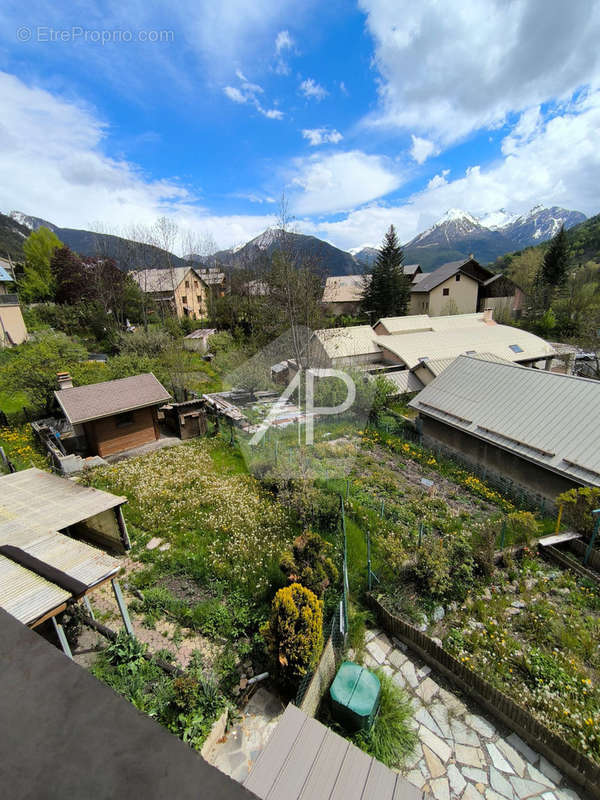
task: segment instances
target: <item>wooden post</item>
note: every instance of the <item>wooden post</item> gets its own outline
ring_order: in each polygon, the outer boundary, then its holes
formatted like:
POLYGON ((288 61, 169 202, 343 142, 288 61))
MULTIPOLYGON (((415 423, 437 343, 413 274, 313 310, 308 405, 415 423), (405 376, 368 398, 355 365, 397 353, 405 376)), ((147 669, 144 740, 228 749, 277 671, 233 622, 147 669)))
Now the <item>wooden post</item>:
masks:
POLYGON ((116 601, 122 617, 126 631, 130 636, 135 637, 134 631, 131 624, 126 604, 123 597, 119 583, 116 579, 112 579, 111 582, 116 601))
POLYGON ((563 505, 562 503, 559 507, 556 524, 555 533, 556 534, 560 533, 559 532, 561 521, 563 509, 563 505))
POLYGON ((72 653, 62 625, 57 622, 55 617, 53 615, 52 619, 52 623, 60 643, 63 651, 68 658, 73 659, 72 653))
POLYGON ((129 550, 131 547, 131 545, 125 521, 122 511, 122 507, 118 506, 116 509, 116 516, 122 542, 125 550, 129 550))

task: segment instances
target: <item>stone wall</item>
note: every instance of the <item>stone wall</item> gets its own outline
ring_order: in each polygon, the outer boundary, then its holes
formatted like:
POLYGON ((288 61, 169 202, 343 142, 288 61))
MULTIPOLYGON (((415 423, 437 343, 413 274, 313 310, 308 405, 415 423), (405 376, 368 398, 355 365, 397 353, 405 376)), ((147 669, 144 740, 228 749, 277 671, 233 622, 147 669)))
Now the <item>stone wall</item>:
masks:
POLYGON ((325 693, 328 689, 335 675, 336 667, 335 653, 331 637, 327 640, 320 659, 299 708, 309 716, 314 717, 317 711, 322 698, 325 693))

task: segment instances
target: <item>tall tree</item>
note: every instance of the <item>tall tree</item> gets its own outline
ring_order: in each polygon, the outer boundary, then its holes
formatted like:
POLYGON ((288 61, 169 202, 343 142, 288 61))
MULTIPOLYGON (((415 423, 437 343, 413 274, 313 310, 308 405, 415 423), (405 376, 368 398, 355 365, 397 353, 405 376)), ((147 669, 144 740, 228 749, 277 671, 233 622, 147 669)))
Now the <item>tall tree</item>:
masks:
POLYGON ((43 226, 31 233, 22 245, 25 256, 24 274, 19 283, 19 289, 22 299, 27 302, 50 300, 54 297, 55 283, 51 268, 51 261, 55 251, 63 245, 55 233, 43 226))
POLYGON ((564 286, 566 282, 568 271, 568 249, 566 233, 563 225, 551 241, 541 266, 540 275, 541 281, 543 285, 556 288, 564 286))
POLYGON ((391 225, 385 236, 370 274, 365 274, 363 282, 362 308, 364 312, 374 312, 375 319, 388 316, 401 316, 406 314, 410 298, 410 277, 404 273, 403 266, 404 255, 397 236, 394 226, 391 225))

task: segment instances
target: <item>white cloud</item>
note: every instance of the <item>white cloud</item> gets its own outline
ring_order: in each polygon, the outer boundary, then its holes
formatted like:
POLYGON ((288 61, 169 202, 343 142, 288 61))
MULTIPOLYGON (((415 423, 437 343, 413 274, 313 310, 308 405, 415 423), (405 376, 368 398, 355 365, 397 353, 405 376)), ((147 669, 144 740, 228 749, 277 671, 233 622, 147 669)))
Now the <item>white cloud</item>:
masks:
POLYGON ((436 0, 358 0, 367 17, 367 27, 375 42, 374 62, 381 75, 380 95, 381 109, 369 118, 373 124, 405 127, 447 145, 478 129, 502 124, 510 112, 519 112, 554 99, 566 97, 583 85, 597 86, 600 81, 600 5, 592 0, 571 0, 565 14, 550 8, 546 0, 466 0, 453 4, 451 12, 436 0))
POLYGON ((600 150, 597 146, 597 132, 600 128, 600 90, 581 98, 564 109, 564 113, 542 122, 532 113, 518 121, 516 128, 522 135, 507 134, 501 147, 506 157, 486 168, 476 165, 469 167, 463 176, 452 181, 448 180, 449 171, 445 170, 430 180, 426 188, 410 197, 404 205, 387 207, 380 204, 352 211, 342 220, 305 222, 305 230, 324 237, 341 247, 348 248, 360 245, 365 240, 379 241, 389 223, 396 224, 401 240, 405 242, 440 218, 450 208, 464 208, 478 217, 497 209, 503 208, 522 214, 538 203, 576 209, 590 215, 598 213, 598 186, 600 182, 600 150))
POLYGON ((285 56, 286 51, 291 51, 294 47, 294 42, 288 30, 282 30, 278 32, 275 41, 275 53, 276 57, 275 72, 282 75, 289 75, 290 69, 285 56))
POLYGON ((173 180, 154 180, 147 178, 135 164, 111 158, 104 153, 103 146, 107 126, 87 107, 69 102, 40 89, 29 87, 16 77, 0 72, 0 105, 3 109, 0 125, 0 208, 7 212, 14 209, 45 218, 63 227, 90 228, 99 220, 104 230, 127 233, 130 226, 152 225, 159 216, 166 215, 174 219, 180 227, 201 235, 211 235, 222 247, 251 238, 276 222, 275 215, 214 215, 197 205, 197 200, 186 187, 173 180))
POLYGON ((234 102, 242 104, 247 102, 248 97, 244 94, 236 87, 226 86, 223 90, 227 97, 234 102))
POLYGON ((412 140, 411 157, 419 164, 423 164, 429 157, 438 153, 439 151, 434 142, 414 135, 411 136, 412 140))
POLYGON ((368 155, 360 151, 350 151, 331 155, 316 154, 307 158, 299 159, 295 162, 295 173, 291 178, 290 204, 293 211, 300 214, 320 214, 335 213, 353 208, 394 191, 401 183, 401 177, 390 168, 382 157, 374 155, 368 155))
POLYGON ((301 82, 299 88, 301 93, 308 99, 313 98, 318 101, 320 101, 328 95, 328 91, 312 78, 308 78, 301 82))
POLYGON ((316 146, 328 143, 336 144, 344 138, 341 133, 335 129, 321 128, 317 128, 315 129, 306 129, 302 130, 302 136, 309 141, 310 146, 316 146))
POLYGON ((290 35, 288 30, 281 30, 277 35, 275 44, 276 48, 276 53, 279 54, 283 50, 292 48, 294 44, 292 37, 290 35))
POLYGON ((267 118, 272 119, 280 120, 285 116, 283 112, 277 109, 265 109, 257 97, 265 92, 260 85, 249 82, 243 72, 238 69, 235 74, 241 82, 240 88, 229 86, 225 86, 223 89, 224 94, 235 103, 242 104, 250 103, 261 114, 267 118))

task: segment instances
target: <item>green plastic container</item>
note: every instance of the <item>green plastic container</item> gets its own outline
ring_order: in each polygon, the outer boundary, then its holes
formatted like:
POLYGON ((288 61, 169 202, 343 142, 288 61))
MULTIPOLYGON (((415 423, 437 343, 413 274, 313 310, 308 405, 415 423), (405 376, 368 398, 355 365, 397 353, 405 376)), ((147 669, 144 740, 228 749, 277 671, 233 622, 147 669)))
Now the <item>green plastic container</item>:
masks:
POLYGON ((374 673, 355 663, 346 661, 342 663, 330 688, 330 695, 333 717, 350 732, 369 729, 372 725, 379 707, 381 690, 380 681, 374 673))

